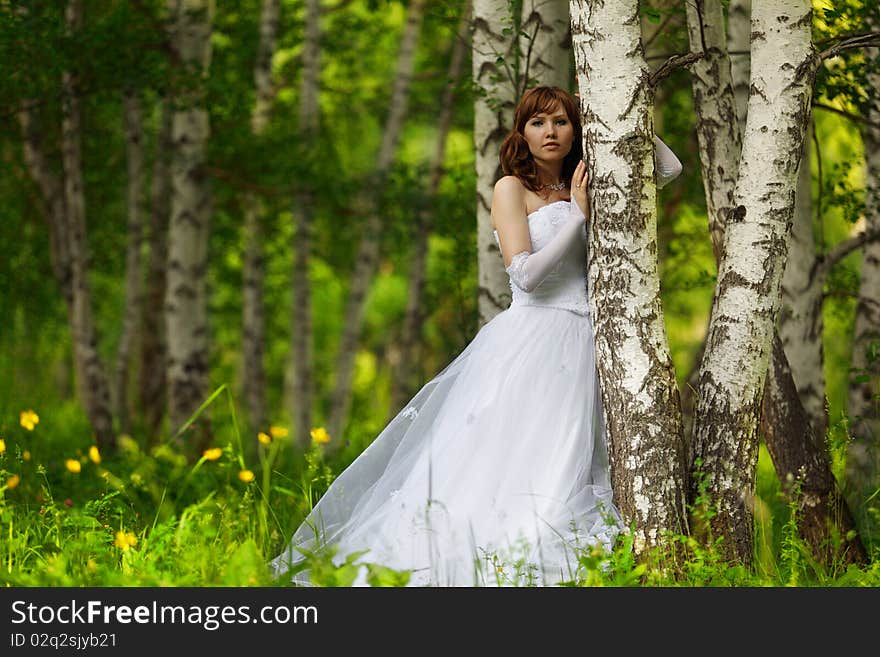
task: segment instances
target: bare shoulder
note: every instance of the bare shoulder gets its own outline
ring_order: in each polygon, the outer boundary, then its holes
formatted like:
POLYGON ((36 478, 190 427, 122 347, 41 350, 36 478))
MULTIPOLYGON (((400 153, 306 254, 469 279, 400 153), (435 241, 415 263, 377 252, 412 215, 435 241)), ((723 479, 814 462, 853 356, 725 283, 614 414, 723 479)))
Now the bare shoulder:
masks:
POLYGON ((495 195, 511 196, 516 199, 524 197, 525 191, 525 187, 522 182, 517 176, 511 175, 506 175, 499 179, 494 186, 494 191, 495 195))
POLYGON ((510 215, 525 214, 525 199, 526 189, 520 179, 512 175, 507 175, 498 180, 494 186, 491 208, 491 219, 493 228, 498 229, 498 217, 509 217, 510 215))

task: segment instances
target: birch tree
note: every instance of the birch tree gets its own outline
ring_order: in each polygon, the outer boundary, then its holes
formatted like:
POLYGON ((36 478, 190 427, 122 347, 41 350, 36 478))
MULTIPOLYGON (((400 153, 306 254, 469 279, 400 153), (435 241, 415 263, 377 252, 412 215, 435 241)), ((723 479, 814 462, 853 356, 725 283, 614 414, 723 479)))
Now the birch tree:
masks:
POLYGON ((685 506, 686 470, 679 399, 660 300, 656 227, 656 187, 653 181, 653 93, 641 45, 637 0, 598 1, 574 0, 570 4, 573 43, 583 116, 585 157, 588 167, 589 224, 588 229, 588 280, 591 315, 595 333, 597 361, 606 421, 615 502, 626 520, 634 524, 636 552, 659 543, 667 530, 686 532, 685 506))
MULTIPOLYGON (((815 433, 798 397, 790 397, 796 383, 788 379, 793 375, 782 348, 771 350, 772 365, 767 375, 762 410, 763 434, 783 485, 791 492, 795 478, 799 481, 803 494, 799 494, 802 534, 811 544, 817 557, 827 561, 830 556, 825 547, 832 527, 840 528, 844 535, 854 526, 830 469, 829 457, 821 438, 825 433, 815 433), (784 380, 775 380, 776 376, 789 377, 784 380)), ((727 54, 725 34, 713 26, 721 24, 721 6, 716 0, 688 6, 688 20, 691 49, 704 54, 704 58, 695 64, 692 80, 695 110, 698 116, 698 138, 701 155, 701 170, 707 197, 732 199, 738 161, 741 154, 740 135, 735 125, 745 125, 745 110, 736 106, 734 84, 721 84, 720 80, 707 86, 707 77, 718 77, 732 81, 733 65, 727 54), (733 176, 724 176, 724 158, 716 165, 716 159, 726 153, 728 166, 734 161, 733 176)), ((796 226, 795 232, 812 231, 809 210, 804 214, 803 206, 809 207, 809 164, 802 161, 795 205, 795 218, 807 222, 804 230, 796 226)), ((715 208, 716 218, 712 219, 712 202, 707 202, 710 212, 710 229, 717 263, 724 234, 724 225, 731 206, 715 208)), ((792 262, 792 256, 815 261, 814 251, 810 250, 789 256, 787 272, 800 272, 801 265, 792 262)), ((788 324, 790 334, 805 323, 800 315, 788 324)), ((864 553, 854 548, 848 554, 860 559, 864 553)), ((698 483, 691 492, 695 499, 700 493, 698 483)), ((705 342, 698 363, 702 364, 705 353, 705 342)), ((782 295, 786 297, 784 276, 782 295)), ((811 232, 808 244, 812 249, 811 232)), ((742 64, 736 72, 742 74, 742 64)))
POLYGON ((122 330, 116 356, 115 400, 115 411, 121 430, 126 433, 131 433, 131 420, 128 407, 129 373, 133 344, 138 326, 138 316, 142 301, 142 278, 141 261, 142 231, 142 194, 144 179, 143 133, 141 103, 136 91, 128 88, 123 96, 124 120, 126 141, 127 183, 126 206, 128 215, 126 261, 125 300, 122 330))
POLYGON ((816 276, 818 261, 813 231, 812 172, 810 161, 812 121, 810 117, 798 174, 791 242, 782 284, 782 302, 778 323, 778 330, 799 396, 811 424, 819 436, 825 436, 828 426, 828 417, 825 380, 823 335, 824 331, 822 281, 816 276))
POLYGON ((466 49, 469 44, 467 30, 470 20, 471 6, 468 0, 462 13, 458 27, 453 37, 452 55, 446 77, 447 83, 441 103, 434 151, 430 164, 429 180, 424 202, 419 211, 408 283, 407 302, 400 342, 392 365, 391 386, 391 400, 388 417, 389 421, 417 391, 418 382, 413 381, 414 369, 411 364, 420 362, 419 351, 421 330, 424 316, 423 296, 426 281, 429 238, 431 234, 437 198, 443 174, 447 140, 452 122, 456 88, 460 82, 466 49))
POLYGON ((706 491, 719 509, 708 525, 713 535, 726 537, 722 548, 729 558, 750 563, 752 550, 752 505, 758 446, 757 427, 780 299, 782 275, 789 244, 797 175, 818 59, 811 41, 811 8, 808 0, 755 1, 752 6, 751 57, 751 93, 732 211, 726 222, 705 355, 701 364, 694 432, 694 452, 705 474, 706 491), (786 61, 780 62, 779 53, 785 53, 786 61))
MULTIPOLYGON (((98 352, 98 337, 93 315, 90 283, 88 279, 89 261, 87 238, 85 198, 82 165, 81 143, 82 137, 79 79, 75 70, 69 68, 62 73, 64 108, 62 122, 62 164, 64 177, 63 188, 66 246, 69 257, 71 296, 70 319, 77 373, 77 388, 100 447, 109 448, 114 445, 109 382, 98 352)), ((76 33, 82 26, 82 0, 71 0, 67 5, 65 17, 69 32, 76 33)))
POLYGON ((517 96, 521 95, 528 88, 539 85, 556 86, 568 90, 571 85, 571 66, 572 54, 568 0, 523 0, 519 33, 520 37, 520 72, 517 96))
POLYGON ((476 182, 476 204, 478 271, 478 326, 482 326, 511 304, 511 295, 509 278, 504 268, 499 248, 493 237, 490 217, 491 203, 494 184, 502 175, 498 154, 502 143, 513 122, 513 112, 517 99, 516 95, 515 48, 517 41, 506 36, 504 32, 513 22, 506 0, 474 0, 471 31, 472 45, 472 76, 476 97, 474 103, 474 135, 476 182))
POLYGON ((376 164, 372 188, 361 190, 356 202, 360 210, 367 214, 366 224, 358 246, 355 269, 346 305, 343 328, 336 367, 336 382, 331 404, 328 430, 335 448, 341 443, 351 403, 351 391, 354 366, 363 319, 365 298, 370 284, 373 280, 379 257, 379 248, 383 222, 379 215, 377 191, 382 189, 393 161, 404 123, 412 78, 415 51, 425 6, 424 0, 414 0, 409 6, 400 48, 388 115, 376 164))
MULTIPOLYGON (((309 447, 314 389, 312 383, 313 362, 311 304, 311 290, 308 277, 311 246, 311 235, 313 220, 314 196, 310 187, 304 186, 295 202, 293 213, 295 228, 292 249, 294 260, 291 281, 292 296, 291 339, 289 370, 292 374, 290 389, 291 417, 295 426, 296 441, 303 450, 309 447)), ((316 129, 320 124, 318 96, 320 71, 320 0, 306 0, 305 35, 302 54, 303 70, 301 81, 299 115, 300 138, 304 148, 311 150, 316 147, 315 138, 316 129)))
POLYGON ((166 378, 167 346, 164 316, 164 300, 166 292, 167 268, 167 251, 171 190, 171 171, 170 167, 172 115, 170 100, 164 97, 160 102, 159 113, 159 127, 157 132, 150 193, 150 213, 148 235, 149 250, 145 289, 141 311, 141 344, 139 376, 140 403, 145 427, 151 443, 158 436, 158 429, 166 410, 166 378))
MULTIPOLYGON (((172 182, 170 227, 169 231, 167 283, 165 302, 168 349, 167 368, 168 406, 172 432, 176 432, 206 399, 208 391, 208 336, 206 283, 207 251, 211 210, 210 186, 205 167, 205 153, 210 130, 208 113, 204 105, 203 80, 209 68, 211 53, 211 33, 214 8, 213 0, 171 0, 169 5, 175 23, 173 33, 174 54, 189 79, 184 87, 177 89, 172 120, 172 182)), ((196 447, 204 446, 209 437, 209 426, 203 414, 196 447)))
MULTIPOLYGON (((263 296, 263 283, 265 276, 265 260, 263 252, 264 233, 262 225, 264 212, 260 198, 255 193, 247 193, 244 200, 245 219, 244 224, 245 253, 243 271, 243 350, 244 394, 248 407, 250 425, 252 429, 266 427, 266 374, 263 360, 266 338, 263 296)), ((272 60, 276 46, 280 15, 279 0, 264 0, 261 7, 258 48, 254 69, 255 102, 251 114, 251 132, 257 140, 263 133, 268 123, 275 90, 272 79, 272 60)))

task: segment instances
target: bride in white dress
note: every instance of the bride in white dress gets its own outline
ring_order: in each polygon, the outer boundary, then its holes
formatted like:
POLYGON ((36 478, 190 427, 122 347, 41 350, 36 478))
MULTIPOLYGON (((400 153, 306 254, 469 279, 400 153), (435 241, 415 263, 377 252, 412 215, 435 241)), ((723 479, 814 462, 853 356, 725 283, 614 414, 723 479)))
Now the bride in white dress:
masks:
MULTIPOLYGON (((483 326, 463 351, 413 397, 366 449, 330 486, 270 566, 278 577, 305 560, 302 552, 336 546, 335 564, 342 563, 347 555, 367 550, 358 561, 410 572, 410 586, 548 585, 576 578, 579 550, 597 544, 610 550, 622 522, 612 501, 605 430, 588 305, 586 255, 587 190, 577 100, 558 87, 538 87, 525 92, 515 111, 514 127, 500 149, 504 177, 496 183, 492 201, 493 232, 510 278, 512 304, 483 326)), ((658 187, 677 176, 682 166, 661 140, 655 139, 658 187)), ((289 579, 308 586, 309 570, 301 570, 289 579)), ((354 585, 367 584, 367 567, 362 567, 354 585)))

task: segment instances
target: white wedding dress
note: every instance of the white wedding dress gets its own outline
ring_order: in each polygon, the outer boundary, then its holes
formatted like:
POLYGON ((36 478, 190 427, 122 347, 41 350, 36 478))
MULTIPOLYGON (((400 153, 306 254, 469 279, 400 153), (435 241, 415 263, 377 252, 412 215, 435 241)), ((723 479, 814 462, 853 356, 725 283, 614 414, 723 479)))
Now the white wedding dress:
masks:
MULTIPOLYGON (((368 550, 358 561, 411 571, 409 586, 548 585, 574 579, 578 566, 578 551, 596 543, 609 550, 622 524, 612 500, 604 421, 594 353, 594 338, 588 307, 586 268, 586 223, 572 201, 556 201, 528 215, 533 253, 545 247, 576 212, 580 219, 577 234, 553 268, 530 293, 511 282, 512 304, 484 325, 462 352, 412 398, 370 445, 330 486, 284 549, 270 564, 277 577, 304 559, 297 547, 312 551, 331 544, 339 548, 333 561, 341 564, 349 553, 368 550)), ((658 159, 658 185, 666 184, 678 160, 658 159)), ((307 569, 290 578, 296 583, 309 585, 307 569)), ((354 585, 366 585, 367 569, 363 567, 354 585)))

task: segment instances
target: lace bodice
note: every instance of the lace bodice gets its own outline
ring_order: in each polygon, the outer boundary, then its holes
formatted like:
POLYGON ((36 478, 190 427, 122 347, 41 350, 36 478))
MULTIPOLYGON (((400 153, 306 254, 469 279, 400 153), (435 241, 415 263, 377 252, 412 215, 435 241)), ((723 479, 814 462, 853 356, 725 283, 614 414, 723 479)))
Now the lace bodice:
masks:
MULTIPOLYGON (((510 283, 512 298, 511 305, 528 305, 560 308, 569 310, 581 315, 588 315, 586 252, 586 224, 582 223, 578 248, 570 248, 546 278, 531 293, 520 289, 511 279, 510 283)), ((571 205, 572 201, 557 201, 541 207, 527 216, 533 252, 540 250, 554 237, 562 224, 570 219, 571 205)), ((500 242, 497 230, 492 231, 500 250, 500 242)))

